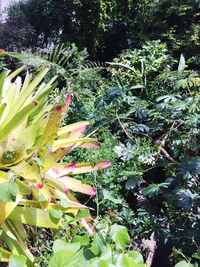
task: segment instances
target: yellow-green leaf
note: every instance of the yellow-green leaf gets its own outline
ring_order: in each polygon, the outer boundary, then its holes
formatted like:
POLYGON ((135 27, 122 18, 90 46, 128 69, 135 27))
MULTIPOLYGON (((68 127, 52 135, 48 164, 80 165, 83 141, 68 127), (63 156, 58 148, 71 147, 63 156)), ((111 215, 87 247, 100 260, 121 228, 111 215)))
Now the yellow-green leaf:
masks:
POLYGON ((35 208, 25 207, 16 207, 14 211, 9 215, 8 219, 15 221, 21 222, 22 223, 31 225, 39 227, 52 228, 61 228, 61 225, 59 221, 52 220, 49 215, 49 211, 47 211, 35 208))
POLYGON ((87 184, 83 184, 81 181, 67 176, 62 176, 64 177, 59 177, 57 180, 65 184, 69 189, 74 191, 83 193, 89 195, 94 195, 96 194, 96 190, 94 188, 87 184))
POLYGON ((12 253, 0 247, 0 252, 2 253, 1 257, 1 261, 4 262, 8 262, 9 260, 9 258, 12 253))
POLYGON ((59 140, 61 139, 54 141, 54 142, 52 146, 53 148, 66 147, 76 144, 80 144, 81 145, 83 143, 90 143, 91 141, 95 142, 96 140, 91 138, 73 139, 69 138, 71 139, 63 139, 59 140))
POLYGON ((0 201, 0 209, 1 213, 0 218, 0 225, 4 222, 13 210, 15 209, 19 202, 22 198, 22 194, 20 193, 19 193, 16 198, 15 202, 5 202, 1 200, 0 201))

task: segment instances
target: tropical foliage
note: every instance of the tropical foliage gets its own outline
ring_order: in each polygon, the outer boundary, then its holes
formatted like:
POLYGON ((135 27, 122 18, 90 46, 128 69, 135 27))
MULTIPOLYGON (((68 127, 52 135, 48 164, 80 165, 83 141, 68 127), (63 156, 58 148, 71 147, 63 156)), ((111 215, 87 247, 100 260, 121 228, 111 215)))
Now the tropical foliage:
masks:
POLYGON ((64 0, 55 1, 53 0, 46 1, 29 0, 14 3, 8 11, 6 23, 2 23, 2 30, 0 34, 2 41, 3 48, 14 47, 18 49, 25 47, 47 46, 48 42, 60 41, 65 43, 72 42, 76 44, 80 50, 87 48, 90 56, 96 60, 110 60, 119 53, 122 49, 131 48, 140 48, 144 42, 152 40, 160 39, 168 44, 168 48, 177 56, 181 52, 190 57, 195 55, 199 57, 199 1, 193 0, 163 0, 159 1, 151 0, 123 0, 119 1, 115 0, 91 0, 86 2, 79 0, 68 1, 64 0), (9 33, 9 29, 15 31, 14 35, 9 33), (9 35, 9 42, 6 41, 9 35), (29 38, 25 37, 29 34, 29 38))
MULTIPOLYGON (((71 162, 67 163, 57 163, 75 147, 92 148, 100 147, 96 140, 88 137, 84 138, 80 138, 89 122, 84 121, 59 128, 63 118, 66 114, 70 101, 70 96, 67 97, 62 107, 58 104, 55 108, 51 104, 47 104, 46 98, 51 91, 55 88, 56 84, 54 83, 56 76, 49 80, 49 82, 40 84, 42 80, 47 74, 49 67, 45 67, 32 81, 28 71, 23 83, 20 75, 12 82, 16 75, 25 68, 21 68, 12 73, 8 77, 9 71, 5 70, 1 75, 1 122, 0 141, 1 145, 0 160, 1 175, 0 192, 1 218, 0 222, 1 226, 1 238, 14 254, 25 254, 28 258, 28 265, 34 262, 34 257, 27 247, 25 241, 28 237, 24 228, 23 224, 41 227, 65 229, 67 225, 64 214, 69 213, 76 215, 79 209, 88 209, 88 207, 81 205, 71 193, 70 190, 76 191, 90 195, 95 195, 97 191, 88 184, 84 184, 79 180, 67 176, 96 171, 100 168, 104 168, 109 166, 110 162, 97 161, 93 165, 89 162, 80 163, 76 164, 71 162)), ((80 218, 80 223, 85 226, 91 235, 93 231, 88 225, 84 218, 80 218)), ((0 249, 3 254, 3 260, 6 260, 10 253, 1 248, 0 249)))
POLYGON ((15 3, 8 8, 7 15, 0 25, 0 38, 1 42, 0 57, 0 148, 0 207, 3 212, 0 216, 0 261, 9 261, 9 266, 95 266, 149 266, 170 267, 187 266, 198 267, 200 258, 200 231, 199 214, 200 210, 199 183, 200 168, 199 95, 200 82, 199 69, 199 12, 200 2, 196 0, 176 0, 104 1, 100 0, 82 1, 51 0, 45 1, 28 0, 15 3))
MULTIPOLYGON (((25 53, 21 54, 10 54, 20 59, 19 63, 26 63, 30 69, 42 68, 44 63, 51 62, 52 70, 47 77, 50 96, 49 101, 54 102, 57 108, 53 108, 46 100, 34 101, 41 95, 37 93, 30 98, 30 102, 37 104, 38 114, 35 110, 23 128, 33 127, 33 122, 47 108, 53 117, 68 106, 68 102, 65 98, 66 94, 71 94, 74 100, 67 117, 63 121, 63 127, 57 130, 56 126, 57 135, 50 139, 42 149, 38 140, 44 138, 47 119, 44 115, 44 126, 38 126, 40 136, 33 140, 38 141, 28 147, 28 153, 36 153, 32 158, 29 154, 22 157, 32 168, 36 165, 41 177, 45 177, 46 182, 36 181, 33 187, 36 192, 35 202, 41 193, 48 199, 47 193, 42 191, 50 188, 52 194, 52 188, 57 186, 62 193, 62 197, 67 196, 64 187, 60 183, 64 183, 67 188, 84 193, 96 194, 89 184, 94 181, 98 193, 94 202, 85 198, 85 194, 78 196, 82 203, 88 202, 91 208, 96 209, 93 222, 96 230, 103 233, 115 223, 123 225, 127 228, 133 240, 132 246, 137 247, 144 256, 148 265, 151 252, 148 248, 150 239, 150 249, 155 249, 154 244, 157 243, 157 252, 155 252, 153 264, 165 264, 172 265, 181 260, 185 260, 186 264, 199 258, 199 207, 200 203, 199 194, 199 157, 198 132, 199 95, 198 91, 200 80, 198 71, 188 68, 187 63, 182 54, 178 62, 168 53, 166 46, 159 41, 147 42, 141 49, 123 51, 118 57, 106 65, 92 63, 81 57, 78 51, 74 57, 68 57, 70 48, 56 47, 50 49, 50 55, 54 55, 56 50, 58 58, 63 51, 69 51, 65 54, 67 67, 63 67, 63 77, 67 77, 64 84, 60 81, 57 89, 51 88, 56 86, 53 75, 57 69, 61 69, 61 64, 56 68, 58 61, 54 61, 51 56, 47 58, 37 52, 35 62, 26 58, 33 58, 33 54, 27 57, 25 53), (64 163, 51 163, 51 153, 55 154, 59 146, 73 147, 70 140, 64 138, 72 138, 73 146, 92 147, 99 146, 96 139, 88 138, 91 132, 103 145, 97 150, 74 150, 64 158, 64 163), (102 167, 96 174, 92 173, 84 177, 82 184, 71 178, 60 178, 58 176, 78 174, 84 171, 96 171, 98 167, 102 167), (87 138, 75 139, 74 134, 79 133, 78 138, 88 124, 87 138), (108 161, 113 162, 109 170, 100 170, 108 165, 108 161), (71 162, 81 161, 89 163, 75 164, 71 162), (87 120, 80 123, 74 123, 74 120, 87 120), (93 123, 89 126, 88 119, 93 123), (102 163, 99 158, 107 161, 102 163), (70 170, 65 171, 67 165, 70 170), (64 103, 61 107, 58 102, 64 103), (71 134, 64 136, 72 130, 71 134), (170 263, 169 254, 172 258, 170 263), (40 107, 44 104, 46 108, 40 107)), ((81 233, 77 223, 82 216, 87 218, 89 214, 83 212, 76 217, 63 214, 64 208, 69 209, 68 203, 74 199, 67 199, 68 202, 62 200, 49 213, 61 221, 63 226, 74 225, 63 237, 64 242, 70 242, 68 235, 72 237, 81 233)), ((79 246, 71 260, 77 260, 84 251, 83 247, 79 246)), ((11 166, 7 166, 13 171, 26 180, 28 176, 22 175, 23 171, 11 166)), ((100 254, 92 256, 92 262, 99 261, 100 254)), ((49 263, 50 254, 44 248, 45 258, 49 263)), ((54 194, 53 204, 60 195, 54 194)), ((37 241, 38 245, 43 241, 40 237, 37 241)), ((131 248, 125 247, 125 255, 131 248)), ((92 240, 86 245, 93 247, 92 240)), ((80 204, 78 209, 87 208, 80 204)), ((50 234, 53 241, 57 238, 50 234)), ((55 250, 52 259, 56 259, 55 250)), ((46 201, 45 208, 50 206, 46 201)), ((72 261, 67 259, 67 265, 72 261)), ((104 242, 109 243, 107 237, 104 242)))

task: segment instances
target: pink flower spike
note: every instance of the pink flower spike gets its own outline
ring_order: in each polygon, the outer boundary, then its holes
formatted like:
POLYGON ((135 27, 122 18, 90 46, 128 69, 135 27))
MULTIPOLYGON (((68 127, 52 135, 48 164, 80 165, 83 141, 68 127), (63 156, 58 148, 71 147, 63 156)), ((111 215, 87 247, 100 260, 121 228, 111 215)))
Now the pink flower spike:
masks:
POLYGON ((36 107, 38 105, 38 101, 35 101, 33 102, 36 107))
POLYGON ((36 186, 38 189, 42 189, 43 188, 43 184, 37 184, 36 186))
POLYGON ((62 109, 60 105, 57 105, 56 108, 56 110, 61 110, 62 109))
POLYGON ((51 201, 50 197, 48 200, 49 204, 51 201))
POLYGON ((16 139, 14 138, 12 138, 12 141, 16 141, 16 139))
POLYGON ((33 153, 29 156, 32 157, 33 157, 37 154, 35 153, 33 153))
POLYGON ((65 151, 65 147, 61 147, 62 152, 64 149, 65 151))

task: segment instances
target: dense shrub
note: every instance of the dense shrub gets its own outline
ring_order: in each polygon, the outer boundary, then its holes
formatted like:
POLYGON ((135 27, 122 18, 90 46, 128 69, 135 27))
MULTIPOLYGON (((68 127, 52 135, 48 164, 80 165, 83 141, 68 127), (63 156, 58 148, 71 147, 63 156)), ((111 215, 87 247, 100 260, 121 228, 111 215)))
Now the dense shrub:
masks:
MULTIPOLYGON (((34 53, 20 55, 20 62, 26 62, 29 68, 39 68, 48 61, 53 69, 52 74, 57 71, 62 77, 57 89, 52 92, 49 101, 55 103, 64 101, 64 96, 68 93, 72 94, 73 103, 63 124, 74 123, 77 119, 82 120, 88 119, 92 122, 85 134, 99 139, 102 144, 100 150, 80 151, 75 150, 64 158, 63 162, 71 162, 75 160, 83 161, 88 160, 93 164, 101 158, 112 162, 111 168, 104 170, 99 170, 97 176, 93 173, 83 177, 82 183, 94 183, 97 193, 96 198, 92 200, 83 196, 78 196, 80 200, 96 210, 91 212, 96 229, 103 233, 113 224, 117 223, 127 227, 132 239, 131 246, 139 248, 147 261, 149 253, 148 248, 144 244, 144 240, 153 239, 157 242, 158 252, 161 246, 168 251, 167 259, 158 259, 160 266, 169 266, 184 258, 188 262, 199 258, 199 247, 200 243, 199 228, 199 207, 200 203, 199 192, 199 138, 199 111, 199 93, 200 79, 198 71, 191 68, 192 58, 187 63, 183 55, 180 55, 180 61, 175 60, 168 52, 166 46, 159 41, 146 42, 141 49, 125 50, 111 62, 105 64, 88 62, 83 52, 71 53, 64 66, 48 57, 48 49, 45 51, 47 58, 38 53, 34 65, 30 59, 34 58, 34 53), (42 59, 46 61, 41 64, 42 59)), ((72 229, 68 232, 73 236, 82 231, 80 228, 72 229)), ((54 47, 60 53, 65 50, 54 47)), ((69 45, 67 52, 71 51, 69 45)))

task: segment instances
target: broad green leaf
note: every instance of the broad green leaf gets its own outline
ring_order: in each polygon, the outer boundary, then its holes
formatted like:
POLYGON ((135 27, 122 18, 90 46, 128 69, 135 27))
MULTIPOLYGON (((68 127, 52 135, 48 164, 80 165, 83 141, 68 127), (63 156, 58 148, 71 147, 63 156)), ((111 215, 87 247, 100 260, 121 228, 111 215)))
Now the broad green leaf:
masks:
POLYGON ((27 258, 23 255, 14 255, 12 254, 9 259, 9 265, 7 266, 12 267, 24 267, 26 264, 27 258))
POLYGON ((113 261, 114 254, 113 252, 115 251, 112 251, 111 246, 107 243, 105 248, 103 252, 101 254, 99 258, 95 257, 95 259, 93 255, 92 254, 92 259, 90 261, 90 266, 92 267, 97 265, 94 265, 99 263, 99 261, 103 261, 103 262, 105 261, 108 265, 109 267, 115 265, 112 265, 113 261))
POLYGON ((116 204, 122 204, 123 202, 123 200, 121 199, 119 199, 114 196, 112 196, 112 194, 108 191, 104 189, 102 192, 103 193, 104 199, 106 199, 111 201, 116 204))
POLYGON ((79 267, 81 266, 88 267, 89 265, 85 258, 83 254, 83 250, 79 250, 78 252, 74 253, 72 251, 64 249, 65 250, 60 250, 54 254, 54 255, 51 259, 48 267, 62 266, 63 267, 79 267))
POLYGON ((71 204, 67 199, 61 199, 60 204, 63 208, 68 208, 72 206, 72 202, 71 204))
POLYGON ((78 243, 76 242, 80 243, 81 246, 86 246, 89 242, 89 235, 85 234, 87 235, 80 236, 76 236, 72 237, 72 238, 71 242, 74 243, 78 243))
POLYGON ((130 242, 130 238, 128 233, 126 227, 119 225, 115 224, 111 226, 110 230, 110 234, 112 238, 112 239, 115 243, 117 248, 122 249, 124 249, 126 244, 129 244, 130 242))
POLYGON ((89 266, 90 267, 109 267, 109 265, 106 260, 100 259, 96 259, 96 260, 92 262, 89 266))
POLYGON ((143 264, 144 262, 143 257, 139 252, 135 251, 128 251, 128 257, 129 257, 133 258, 135 263, 143 264))
POLYGON ((120 254, 116 259, 116 266, 119 267, 148 267, 146 266, 148 265, 144 264, 135 263, 133 258, 129 257, 127 257, 123 254, 120 254))
POLYGON ((94 239, 92 245, 91 251, 92 249, 92 251, 96 256, 100 256, 106 248, 106 243, 104 239, 102 234, 100 233, 95 233, 94 235, 94 239))
POLYGON ((106 246, 106 247, 101 256, 101 259, 103 259, 107 261, 108 263, 112 263, 113 252, 110 243, 109 245, 107 241, 106 246))
POLYGON ((80 209, 78 213, 75 218, 77 221, 82 219, 90 217, 90 214, 88 209, 80 209))
POLYGON ((191 263, 187 262, 183 260, 183 261, 178 262, 175 266, 176 267, 195 267, 195 265, 191 263))
MULTIPOLYGON (((63 249, 58 251, 56 251, 58 252, 54 254, 49 263, 48 267, 55 267, 57 266, 68 267, 68 262, 72 256, 73 256, 75 252, 74 251, 66 250, 68 249, 63 249)), ((70 267, 75 267, 73 266, 72 266, 70 267)))
POLYGON ((64 214, 60 211, 56 209, 53 209, 49 211, 49 213, 53 218, 57 219, 61 219, 63 215, 64 214))
POLYGON ((80 245, 79 241, 78 243, 72 243, 66 242, 60 239, 58 239, 54 242, 53 247, 53 252, 55 253, 61 250, 66 250, 71 251, 75 253, 76 252, 80 249, 80 245))
POLYGON ((16 197, 19 191, 19 190, 18 186, 16 182, 9 182, 7 183, 1 183, 0 186, 0 200, 7 201, 7 202, 11 202, 16 200, 16 197))

